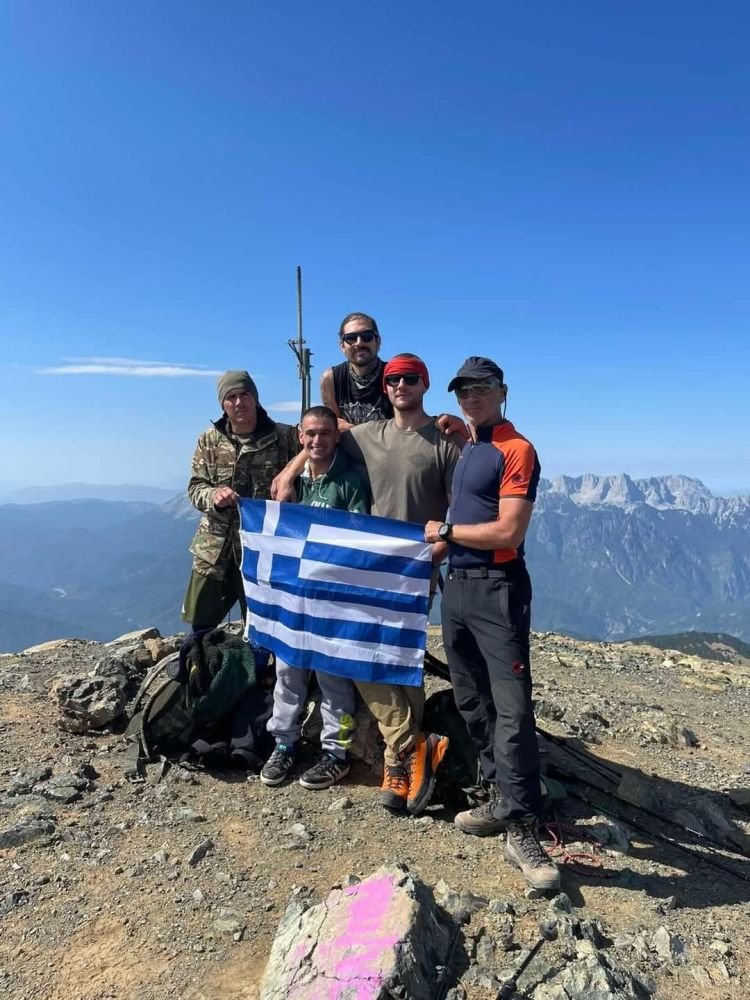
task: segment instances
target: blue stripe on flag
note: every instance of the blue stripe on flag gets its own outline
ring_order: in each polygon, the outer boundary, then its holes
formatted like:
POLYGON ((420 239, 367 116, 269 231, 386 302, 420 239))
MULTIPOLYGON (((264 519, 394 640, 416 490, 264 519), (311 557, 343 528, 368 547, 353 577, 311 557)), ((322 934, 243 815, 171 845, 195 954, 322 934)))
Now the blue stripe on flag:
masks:
POLYGON ((423 680, 423 669, 387 663, 372 663, 325 655, 311 650, 301 650, 288 645, 275 637, 251 625, 249 637, 250 641, 273 651, 277 657, 291 666, 303 669, 312 669, 358 681, 371 681, 377 683, 420 687, 423 680))
POLYGON ((339 545, 307 541, 303 550, 302 558, 317 562, 344 566, 374 572, 391 573, 397 576, 407 576, 419 579, 430 579, 432 570, 431 561, 385 555, 339 545))
POLYGON ((427 636, 423 630, 405 629, 383 624, 363 622, 351 619, 322 618, 303 612, 291 612, 275 604, 268 604, 248 598, 247 605, 251 612, 261 618, 278 622, 292 630, 302 633, 307 633, 326 638, 336 638, 345 641, 355 641, 381 644, 386 647, 425 649, 427 636))
MULTIPOLYGON (((332 600, 344 605, 366 604, 386 610, 399 610, 427 614, 429 606, 429 598, 427 592, 423 595, 390 591, 327 581, 300 580, 299 575, 299 560, 289 556, 275 555, 273 559, 270 582, 271 586, 302 597, 310 597, 321 600, 332 600)), ((256 583, 256 578, 246 573, 243 559, 243 574, 256 583)))

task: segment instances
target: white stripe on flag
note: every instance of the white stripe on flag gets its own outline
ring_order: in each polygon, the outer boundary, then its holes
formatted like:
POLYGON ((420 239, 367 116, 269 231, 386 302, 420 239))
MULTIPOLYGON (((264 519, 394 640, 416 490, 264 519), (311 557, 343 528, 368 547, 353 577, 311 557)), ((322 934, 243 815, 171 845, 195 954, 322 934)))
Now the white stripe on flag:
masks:
POLYGON ((270 635, 294 648, 314 651, 331 657, 362 662, 421 668, 423 664, 424 650, 415 648, 402 647, 352 640, 343 641, 336 638, 326 638, 309 633, 301 634, 280 623, 252 614, 251 619, 252 627, 270 635))
MULTIPOLYGON (((258 551, 257 578, 262 581, 269 581, 271 577, 271 570, 275 545, 273 549, 267 537, 255 536, 259 539, 258 551)), ((274 536, 280 515, 280 505, 276 503, 266 503, 264 519, 262 532, 264 536, 274 536)), ((280 540, 274 538, 274 544, 280 540)))
POLYGON ((313 542, 348 547, 371 553, 426 561, 431 555, 431 546, 421 541, 410 542, 406 539, 373 533, 363 530, 356 530, 311 523, 308 534, 308 541, 313 542))
MULTIPOLYGON (((374 606, 358 604, 354 605, 343 601, 332 601, 305 596, 302 600, 298 595, 276 589, 273 593, 272 602, 291 613, 303 613, 315 618, 362 622, 367 624, 382 625, 400 629, 423 630, 425 623, 425 614, 386 609, 374 606)), ((249 600, 269 604, 268 586, 256 584, 245 578, 245 591, 249 600)))
POLYGON ((315 582, 328 582, 345 584, 354 588, 362 587, 390 592, 410 593, 419 596, 427 596, 429 589, 429 578, 425 579, 413 578, 392 573, 379 572, 301 559, 298 574, 300 579, 315 582))

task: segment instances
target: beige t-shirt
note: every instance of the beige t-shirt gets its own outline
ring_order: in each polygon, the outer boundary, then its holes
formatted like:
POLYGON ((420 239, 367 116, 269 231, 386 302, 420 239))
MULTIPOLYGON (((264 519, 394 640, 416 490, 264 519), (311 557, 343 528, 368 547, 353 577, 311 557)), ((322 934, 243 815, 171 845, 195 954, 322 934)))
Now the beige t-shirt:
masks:
POLYGON ((398 428, 393 419, 357 425, 342 435, 340 445, 351 460, 364 467, 369 482, 372 498, 371 514, 422 524, 429 520, 444 520, 449 504, 453 471, 460 453, 458 448, 437 429, 433 417, 419 430, 405 431, 398 428))

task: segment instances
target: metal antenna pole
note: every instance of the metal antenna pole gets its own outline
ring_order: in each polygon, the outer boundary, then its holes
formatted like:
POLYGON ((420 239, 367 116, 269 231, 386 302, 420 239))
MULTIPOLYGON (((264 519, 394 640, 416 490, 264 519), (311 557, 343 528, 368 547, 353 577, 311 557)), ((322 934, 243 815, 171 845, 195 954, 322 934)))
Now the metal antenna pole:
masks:
POLYGON ((310 360, 312 352, 306 347, 302 332, 302 281, 301 266, 296 267, 297 313, 297 338, 287 341, 290 347, 296 356, 298 364, 298 376, 301 381, 301 413, 305 412, 311 404, 311 378, 310 371, 312 366, 310 360))

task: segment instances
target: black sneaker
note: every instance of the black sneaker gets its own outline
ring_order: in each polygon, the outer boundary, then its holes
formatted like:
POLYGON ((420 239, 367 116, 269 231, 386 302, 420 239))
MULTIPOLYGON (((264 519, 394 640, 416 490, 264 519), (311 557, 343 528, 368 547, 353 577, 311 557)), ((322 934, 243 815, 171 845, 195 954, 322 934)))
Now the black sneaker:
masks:
POLYGON ((287 777, 295 762, 295 752, 294 748, 278 742, 272 754, 261 769, 260 778, 263 783, 268 786, 276 786, 281 784, 287 777))
POLYGON ((535 823, 531 822, 508 822, 505 852, 505 857, 508 862, 520 869, 527 882, 532 888, 545 892, 551 891, 560 892, 560 873, 558 867, 550 858, 540 843, 535 823))
POLYGON ((507 821, 499 819, 494 815, 499 802, 499 796, 495 787, 490 790, 490 796, 488 800, 471 809, 460 812, 454 817, 454 823, 462 832, 477 836, 490 836, 505 831, 507 826, 507 821))
POLYGON ((302 787, 309 790, 318 790, 327 788, 348 774, 350 769, 350 764, 347 757, 341 758, 330 752, 324 751, 315 763, 300 777, 299 782, 302 787))

